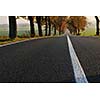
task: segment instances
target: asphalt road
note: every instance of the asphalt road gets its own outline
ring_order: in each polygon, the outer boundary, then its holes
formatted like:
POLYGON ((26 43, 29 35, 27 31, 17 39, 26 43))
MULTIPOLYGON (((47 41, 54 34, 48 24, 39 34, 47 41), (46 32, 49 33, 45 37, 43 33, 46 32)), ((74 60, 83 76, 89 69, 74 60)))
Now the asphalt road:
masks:
POLYGON ((68 46, 65 35, 61 37, 51 38, 45 39, 33 40, 25 42, 12 45, 3 47, 0 48, 0 82, 5 83, 3 82, 10 83, 26 83, 30 82, 29 83, 33 82, 38 83, 42 82, 45 83, 49 82, 58 83, 71 82, 69 83, 75 82, 73 72, 71 61, 68 49, 68 46))
POLYGON ((73 44, 73 46, 78 57, 85 73, 89 82, 95 83, 100 82, 100 37, 90 37, 74 36, 70 36, 73 44))

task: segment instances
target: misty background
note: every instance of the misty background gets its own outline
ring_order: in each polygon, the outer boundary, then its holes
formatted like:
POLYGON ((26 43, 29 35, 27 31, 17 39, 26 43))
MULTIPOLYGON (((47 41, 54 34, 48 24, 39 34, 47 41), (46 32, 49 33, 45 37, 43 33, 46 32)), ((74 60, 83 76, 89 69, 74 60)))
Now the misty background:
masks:
MULTIPOLYGON (((21 18, 19 19, 17 19, 17 34, 20 35, 25 34, 29 34, 30 32, 29 25, 29 21, 27 20, 25 20, 21 18)), ((7 36, 8 34, 9 29, 9 25, 8 16, 0 16, 0 36, 7 36)), ((93 30, 91 31, 96 32, 94 31, 95 29, 95 24, 96 22, 94 16, 85 16, 87 17, 87 21, 88 23, 85 31, 89 30, 93 30)), ((35 24, 35 29, 37 30, 35 30, 38 35, 37 28, 37 24, 35 24)))

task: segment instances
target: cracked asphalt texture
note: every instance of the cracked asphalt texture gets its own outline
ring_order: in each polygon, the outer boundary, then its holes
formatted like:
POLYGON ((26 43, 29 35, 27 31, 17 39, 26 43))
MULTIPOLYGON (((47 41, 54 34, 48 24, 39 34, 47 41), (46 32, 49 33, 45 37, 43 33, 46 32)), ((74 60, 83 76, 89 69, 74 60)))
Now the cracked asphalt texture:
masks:
POLYGON ((70 36, 71 38, 72 43, 76 53, 79 59, 83 69, 89 82, 96 83, 98 82, 99 84, 100 80, 100 37, 90 37, 74 36, 70 36))
POLYGON ((74 79, 73 71, 69 54, 67 41, 65 36, 61 36, 63 37, 48 38, 46 39, 32 40, 25 42, 12 45, 0 48, 0 82, 3 83, 24 83, 32 83, 30 82, 41 83, 39 82, 46 83, 50 82, 57 83, 63 83, 67 82, 70 83, 75 82, 74 79))

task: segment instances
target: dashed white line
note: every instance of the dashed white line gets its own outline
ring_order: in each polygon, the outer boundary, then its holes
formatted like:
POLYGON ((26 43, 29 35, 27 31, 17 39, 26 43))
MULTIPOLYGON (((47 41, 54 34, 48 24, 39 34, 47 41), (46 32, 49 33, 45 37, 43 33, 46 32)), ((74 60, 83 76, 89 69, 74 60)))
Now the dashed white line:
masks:
POLYGON ((68 43, 69 51, 71 59, 74 72, 74 76, 76 81, 76 83, 88 83, 88 81, 84 72, 81 65, 75 52, 72 44, 70 39, 68 35, 67 36, 68 43))

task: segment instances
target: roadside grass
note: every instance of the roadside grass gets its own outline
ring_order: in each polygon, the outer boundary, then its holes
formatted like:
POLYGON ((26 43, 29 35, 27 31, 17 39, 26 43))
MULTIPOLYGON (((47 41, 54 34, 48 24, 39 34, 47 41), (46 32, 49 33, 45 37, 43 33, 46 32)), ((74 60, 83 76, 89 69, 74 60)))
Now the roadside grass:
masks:
MULTIPOLYGON (((35 29, 35 37, 31 38, 33 37, 30 37, 30 35, 29 26, 20 26, 17 31, 17 37, 14 39, 13 40, 9 39, 9 29, 8 31, 6 26, 4 30, 1 26, 0 31, 0 45, 7 44, 13 42, 15 42, 20 41, 34 39, 45 38, 60 36, 58 35, 59 33, 57 30, 57 34, 54 36, 53 36, 54 32, 55 31, 51 30, 51 36, 45 36, 45 29, 42 30, 43 34, 43 36, 41 37, 39 37, 38 30, 36 26, 35 29), (52 35, 52 33, 53 33, 53 34, 52 35)), ((49 33, 49 32, 48 31, 48 33, 49 33)))
MULTIPOLYGON (((57 30, 57 35, 55 36, 53 36, 53 34, 50 35, 52 36, 45 36, 45 29, 46 28, 42 27, 43 36, 41 37, 39 37, 38 30, 37 26, 35 26, 35 35, 36 33, 35 37, 31 38, 30 35, 29 25, 18 25, 17 28, 17 37, 13 40, 9 39, 9 30, 7 25, 3 25, 3 27, 1 24, 0 29, 0 45, 1 45, 13 42, 21 41, 25 40, 34 39, 45 38, 54 37, 59 36, 58 33, 59 33, 57 30)), ((51 30, 51 33, 55 33, 54 32, 54 30, 51 30)))
MULTIPOLYGON (((21 41, 26 40, 34 39, 45 38, 54 37, 58 37, 59 35, 57 31, 57 35, 53 36, 53 34, 52 35, 50 36, 45 36, 45 30, 43 30, 43 36, 41 37, 39 37, 38 32, 37 30, 36 33, 35 37, 31 38, 30 36, 30 32, 29 31, 21 30, 17 32, 19 33, 18 34, 17 37, 13 40, 9 39, 8 35, 7 32, 8 31, 4 31, 0 32, 0 45, 7 44, 13 42, 21 41), (7 35, 5 35, 6 33, 7 35)), ((96 33, 94 28, 87 28, 85 31, 81 32, 80 36, 95 36, 95 32, 96 33)), ((52 34, 53 32, 52 30, 52 34)))
POLYGON ((96 34, 96 32, 94 28, 87 28, 85 31, 81 32, 80 36, 95 36, 96 34))
POLYGON ((60 36, 58 34, 54 36, 53 35, 49 36, 44 36, 44 34, 41 38, 39 35, 35 35, 35 37, 31 37, 28 35, 23 34, 23 35, 18 36, 14 39, 9 39, 9 37, 7 36, 0 36, 0 45, 7 44, 9 43, 21 41, 35 39, 40 39, 47 38, 56 37, 60 36))
POLYGON ((4 38, 0 36, 0 45, 1 45, 13 42, 19 41, 26 40, 26 38, 21 38, 17 37, 14 39, 9 39, 9 37, 8 36, 4 37, 4 38))

